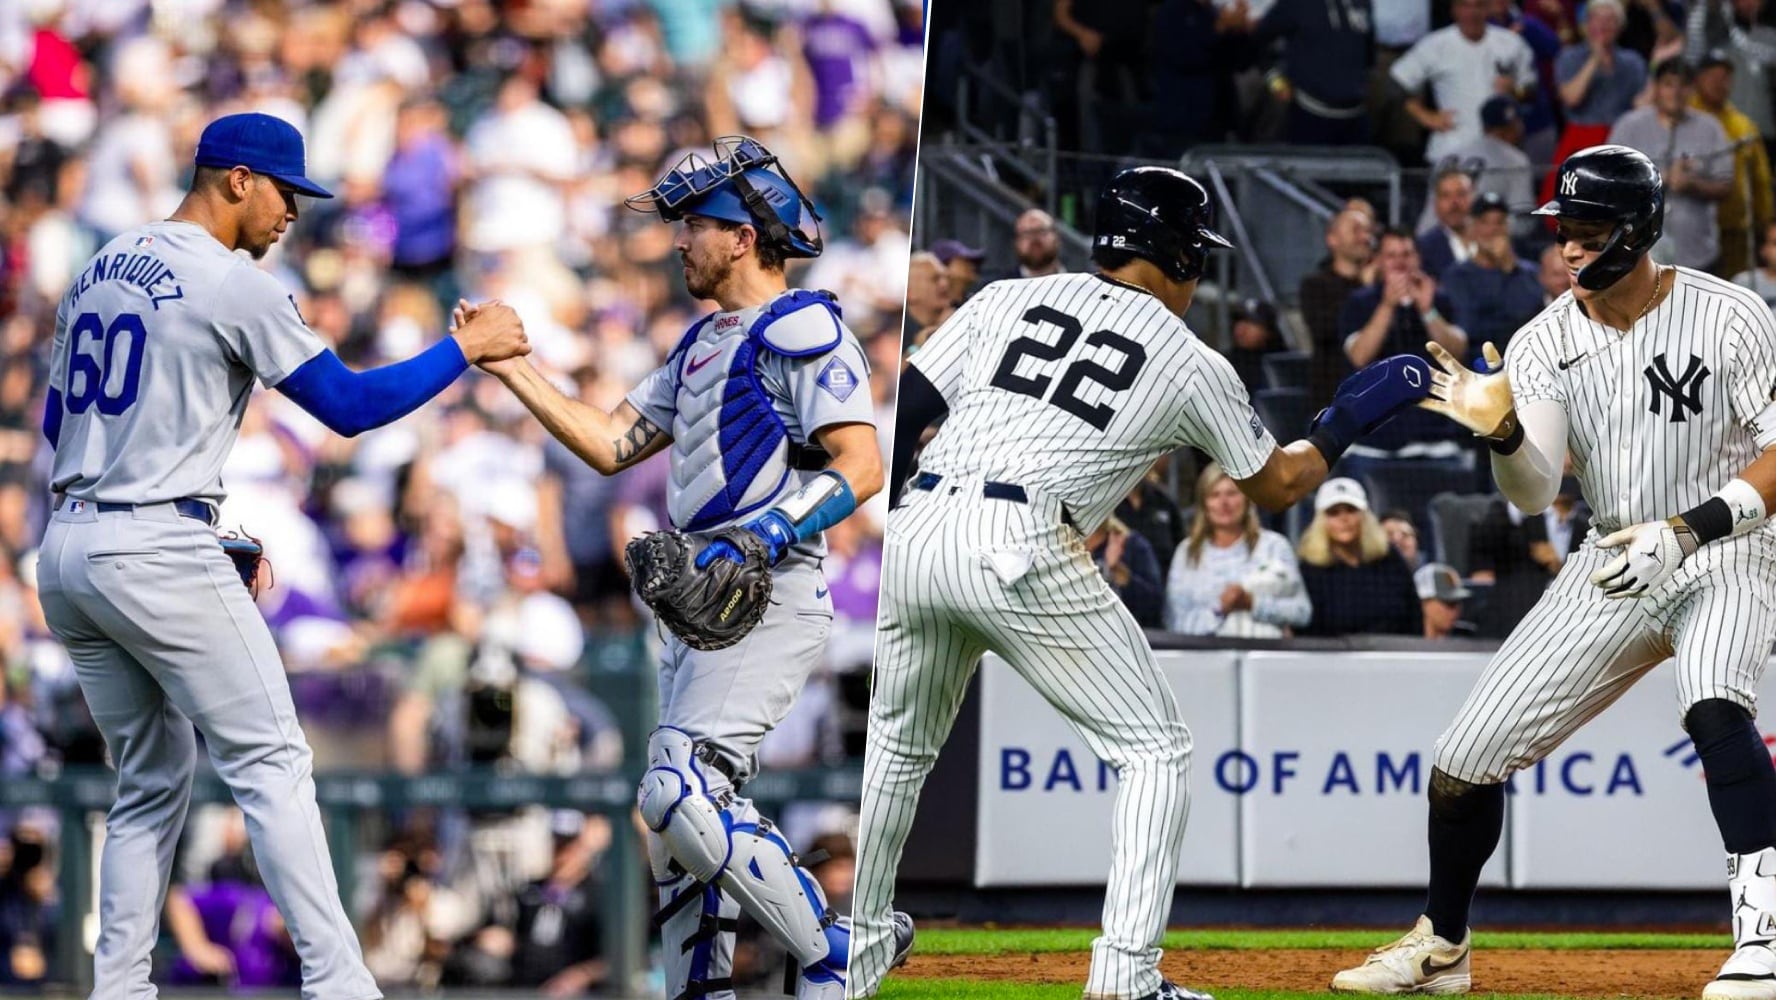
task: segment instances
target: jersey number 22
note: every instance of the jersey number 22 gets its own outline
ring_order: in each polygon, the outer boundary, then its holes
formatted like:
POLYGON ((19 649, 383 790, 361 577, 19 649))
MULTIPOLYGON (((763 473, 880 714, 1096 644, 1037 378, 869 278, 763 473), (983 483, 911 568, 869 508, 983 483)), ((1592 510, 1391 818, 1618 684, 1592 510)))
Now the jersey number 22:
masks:
MULTIPOLYGON (((1114 392, 1129 389, 1146 359, 1145 349, 1134 341, 1107 330, 1098 330, 1086 336, 1087 345, 1110 348, 1123 356, 1115 369, 1084 359, 1076 360, 1065 369, 1047 402, 1077 417, 1101 431, 1106 429, 1117 411, 1106 403, 1090 403, 1078 396, 1078 390, 1088 380, 1114 392)), ((991 381, 993 386, 1042 400, 1054 379, 1048 374, 1021 376, 1015 373, 1019 362, 1026 355, 1042 363, 1064 358, 1082 333, 1082 324, 1077 318, 1048 306, 1034 306, 1023 315, 1022 321, 1034 325, 1048 324, 1058 328, 1062 334, 1052 345, 1027 335, 1012 340, 991 381)))
POLYGON ((96 402, 100 413, 113 416, 124 413, 137 399, 147 331, 140 317, 134 313, 119 314, 107 326, 96 313, 86 312, 79 315, 69 329, 68 362, 66 381, 65 403, 69 413, 82 414, 96 402))

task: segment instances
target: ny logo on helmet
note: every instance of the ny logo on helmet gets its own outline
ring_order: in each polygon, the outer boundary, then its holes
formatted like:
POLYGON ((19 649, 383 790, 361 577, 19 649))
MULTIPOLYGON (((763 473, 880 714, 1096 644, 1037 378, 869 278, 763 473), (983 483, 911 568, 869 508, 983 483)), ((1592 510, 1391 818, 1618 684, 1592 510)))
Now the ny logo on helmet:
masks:
POLYGON ((1576 171, 1568 171, 1560 178, 1560 194, 1564 196, 1576 196, 1578 176, 1576 171))

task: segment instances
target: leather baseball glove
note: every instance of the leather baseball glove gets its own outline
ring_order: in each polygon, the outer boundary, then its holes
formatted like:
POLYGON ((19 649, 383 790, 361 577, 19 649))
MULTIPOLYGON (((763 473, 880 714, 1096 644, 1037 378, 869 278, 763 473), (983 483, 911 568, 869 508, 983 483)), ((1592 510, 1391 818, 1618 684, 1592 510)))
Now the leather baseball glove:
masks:
POLYGON ((218 536, 222 549, 232 560, 244 584, 255 599, 259 591, 261 570, 264 570, 267 586, 271 585, 272 576, 269 562, 265 559, 263 546, 259 539, 241 532, 226 532, 218 536))
POLYGON ((636 592, 661 621, 689 647, 706 651, 724 649, 741 641, 762 619, 770 602, 772 587, 770 552, 763 540, 751 532, 738 527, 723 533, 710 543, 723 542, 737 550, 743 558, 738 562, 726 557, 706 560, 706 566, 698 567, 699 547, 693 537, 675 530, 650 532, 628 543, 625 560, 636 592))

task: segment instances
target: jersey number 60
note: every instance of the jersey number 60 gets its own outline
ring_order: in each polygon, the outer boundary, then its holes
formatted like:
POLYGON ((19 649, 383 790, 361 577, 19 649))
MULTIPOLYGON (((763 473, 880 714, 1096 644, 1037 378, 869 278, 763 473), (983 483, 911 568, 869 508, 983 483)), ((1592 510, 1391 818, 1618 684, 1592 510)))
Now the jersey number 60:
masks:
MULTIPOLYGON (((1129 389, 1146 359, 1145 349, 1138 343, 1108 330, 1099 330, 1085 337, 1087 345, 1110 348, 1124 356, 1115 370, 1085 359, 1076 360, 1062 373, 1059 385, 1046 401, 1102 431, 1107 428, 1116 411, 1110 405, 1088 403, 1076 393, 1087 379, 1115 392, 1129 389)), ((1082 323, 1075 317, 1048 306, 1035 306, 1021 316, 1024 322, 1036 325, 1045 323, 1060 328, 1061 336, 1051 345, 1029 336, 1021 336, 1011 342, 991 381, 993 386, 1042 400, 1052 381, 1051 375, 1021 376, 1015 373, 1020 359, 1025 355, 1044 362, 1064 358, 1083 331, 1082 323)))
POLYGON ((81 313, 71 326, 65 400, 68 411, 74 414, 84 413, 96 401, 100 413, 115 416, 127 410, 137 399, 146 337, 145 328, 139 314, 120 313, 107 327, 96 313, 81 313))

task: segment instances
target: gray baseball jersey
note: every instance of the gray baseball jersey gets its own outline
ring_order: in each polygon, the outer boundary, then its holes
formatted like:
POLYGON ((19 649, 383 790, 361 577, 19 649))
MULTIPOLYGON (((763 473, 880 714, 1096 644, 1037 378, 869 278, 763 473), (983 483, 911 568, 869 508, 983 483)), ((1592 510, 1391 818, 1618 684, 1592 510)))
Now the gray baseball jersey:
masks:
POLYGON ((895 874, 922 788, 983 653, 999 654, 1069 720, 1096 756, 1116 767, 1120 778, 1113 813, 1114 850, 1100 936, 1094 943, 1086 997, 1140 997, 1158 990, 1160 951, 1187 813, 1190 736, 1142 631, 1093 565, 1079 529, 1100 524, 1158 456, 1184 443, 1203 447, 1239 479, 1259 472, 1275 447, 1229 363, 1206 347, 1151 294, 1098 275, 1072 274, 990 284, 936 331, 910 362, 944 395, 950 414, 921 459, 921 477, 889 519, 865 767, 849 997, 874 995, 893 955, 891 914, 895 874))
POLYGON ((65 413, 51 477, 53 489, 74 498, 121 503, 159 503, 192 496, 219 503, 225 496, 219 473, 234 443, 255 379, 272 387, 326 347, 301 318, 293 297, 270 275, 227 249, 196 224, 167 220, 146 225, 113 239, 81 271, 58 305, 49 384, 63 395, 65 413))
MULTIPOLYGON (((1776 441, 1776 320, 1756 293, 1704 273, 1679 267, 1666 272, 1671 294, 1625 333, 1591 321, 1567 292, 1512 338, 1505 362, 1518 406, 1549 400, 1563 409, 1568 424, 1567 445, 1583 495, 1594 511, 1595 535, 1673 516, 1706 501, 1776 441)), ((1767 523, 1744 536, 1714 541, 1686 559, 1669 581, 1639 599, 1609 600, 1587 578, 1615 555, 1588 538, 1566 562, 1549 589, 1501 647, 1438 745, 1438 767, 1463 780, 1494 783, 1544 757, 1654 665, 1675 655, 1680 711, 1704 699, 1723 697, 1755 711, 1756 691, 1776 630, 1776 528, 1767 523)))
POLYGON ((274 385, 324 348, 278 283, 193 224, 168 221, 143 226, 110 242, 81 272, 59 306, 51 378, 64 406, 52 482, 64 494, 39 547, 39 592, 47 622, 69 652, 86 699, 118 769, 118 797, 109 817, 100 873, 100 924, 94 962, 94 1000, 125 1000, 154 994, 148 975, 167 883, 197 761, 193 724, 203 732, 210 759, 243 811, 266 884, 288 927, 302 966, 302 996, 308 1000, 366 1000, 380 996, 341 903, 314 794, 312 754, 299 725, 282 663, 270 632, 199 506, 172 500, 221 500, 220 468, 233 444, 254 378, 274 385))

